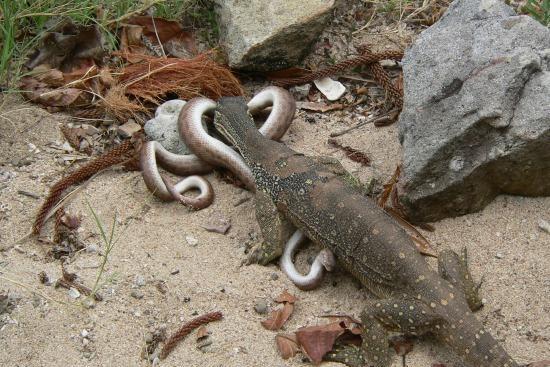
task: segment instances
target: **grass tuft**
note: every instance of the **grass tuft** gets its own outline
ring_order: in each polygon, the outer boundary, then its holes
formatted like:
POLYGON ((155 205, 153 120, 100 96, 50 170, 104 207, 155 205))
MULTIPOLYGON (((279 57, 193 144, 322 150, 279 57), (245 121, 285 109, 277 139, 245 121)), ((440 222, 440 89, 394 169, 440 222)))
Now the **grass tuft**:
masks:
POLYGON ((95 295, 98 291, 105 283, 113 280, 113 276, 107 278, 105 281, 101 282, 105 269, 107 263, 111 252, 123 233, 121 233, 115 240, 115 235, 116 221, 117 217, 115 212, 111 227, 108 234, 102 222, 90 203, 86 200, 87 205, 92 214, 94 220, 99 230, 102 239, 104 243, 104 250, 102 256, 102 261, 99 267, 97 275, 91 293, 88 297, 89 299, 93 299, 95 295))

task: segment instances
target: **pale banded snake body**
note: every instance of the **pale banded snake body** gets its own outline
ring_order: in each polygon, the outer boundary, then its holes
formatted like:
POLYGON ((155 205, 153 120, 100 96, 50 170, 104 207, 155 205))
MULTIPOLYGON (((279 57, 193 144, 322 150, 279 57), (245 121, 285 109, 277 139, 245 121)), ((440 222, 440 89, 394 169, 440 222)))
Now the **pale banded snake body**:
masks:
MULTIPOLYGON (((178 155, 168 151, 158 142, 146 142, 142 148, 140 160, 144 182, 150 191, 160 199, 165 201, 176 200, 195 209, 205 208, 213 202, 214 194, 211 185, 206 179, 193 175, 209 173, 214 167, 223 167, 228 169, 252 191, 255 191, 253 175, 241 156, 233 149, 207 133, 202 124, 202 116, 213 113, 217 103, 207 98, 199 97, 191 100, 183 106, 178 119, 178 126, 181 139, 194 154, 178 155), (163 175, 159 173, 158 166, 174 174, 187 177, 174 185, 163 175), (182 195, 184 192, 194 188, 201 192, 195 198, 182 195)), ((279 140, 285 133, 291 124, 295 110, 295 101, 288 91, 277 87, 267 87, 254 96, 247 105, 250 113, 254 114, 269 106, 273 108, 259 132, 273 140, 279 140)), ((319 285, 325 269, 330 271, 334 265, 334 257, 329 250, 322 250, 315 260, 309 273, 305 276, 297 271, 292 261, 293 253, 305 237, 298 229, 288 242, 281 260, 281 268, 300 289, 313 289, 319 285)))

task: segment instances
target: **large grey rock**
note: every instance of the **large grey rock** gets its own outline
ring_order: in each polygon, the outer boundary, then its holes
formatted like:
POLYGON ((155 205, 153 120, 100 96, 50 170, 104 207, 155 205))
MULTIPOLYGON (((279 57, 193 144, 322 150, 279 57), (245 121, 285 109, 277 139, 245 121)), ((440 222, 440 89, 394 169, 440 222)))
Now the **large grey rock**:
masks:
POLYGON ((404 159, 400 184, 401 201, 412 221, 433 221, 480 210, 500 193, 530 196, 550 195, 550 30, 528 16, 518 16, 500 0, 455 0, 439 22, 423 33, 406 53, 403 62, 405 102, 400 118, 400 138, 404 151, 404 159))
POLYGON ((258 71, 266 71, 280 69, 292 66, 298 63, 306 54, 313 41, 317 39, 328 19, 334 6, 335 0, 309 0, 305 1, 289 0, 256 0, 252 1, 236 0, 216 0, 219 6, 217 11, 221 33, 222 42, 227 52, 230 67, 258 71))

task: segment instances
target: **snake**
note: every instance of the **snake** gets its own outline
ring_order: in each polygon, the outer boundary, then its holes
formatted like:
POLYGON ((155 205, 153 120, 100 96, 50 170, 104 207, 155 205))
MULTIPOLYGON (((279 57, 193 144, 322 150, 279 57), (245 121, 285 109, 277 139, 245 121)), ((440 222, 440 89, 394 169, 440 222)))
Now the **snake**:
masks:
POLYGON ((292 282, 299 288, 303 290, 310 290, 316 288, 320 283, 324 274, 324 270, 331 271, 334 269, 336 262, 332 250, 324 249, 319 252, 311 266, 309 273, 307 275, 303 275, 298 272, 292 260, 294 254, 298 247, 307 238, 301 230, 296 230, 287 242, 284 252, 281 258, 280 265, 281 268, 292 282))
MULTIPOLYGON (((180 155, 169 152, 159 143, 154 141, 146 142, 142 148, 140 160, 144 182, 150 191, 160 199, 165 201, 176 200, 194 209, 201 209, 210 205, 215 197, 209 181, 197 175, 208 173, 215 167, 223 167, 229 169, 252 192, 256 191, 253 175, 241 156, 233 149, 221 141, 208 134, 202 123, 203 115, 208 115, 213 113, 217 105, 215 101, 204 97, 195 97, 184 105, 178 117, 178 127, 181 139, 194 154, 180 155), (158 165, 174 174, 188 177, 175 184, 159 172, 158 165), (193 198, 182 195, 192 188, 199 189, 199 195, 193 198)), ((249 113, 254 114, 270 106, 271 111, 264 124, 259 128, 259 132, 273 140, 279 140, 287 131, 292 121, 296 107, 295 100, 287 90, 272 86, 263 89, 248 102, 249 113)), ((306 238, 300 230, 296 231, 287 242, 281 262, 281 270, 302 290, 312 289, 318 286, 326 268, 329 272, 334 265, 334 255, 328 250, 322 250, 317 256, 308 274, 304 276, 298 272, 292 261, 292 257, 298 246, 306 238)))

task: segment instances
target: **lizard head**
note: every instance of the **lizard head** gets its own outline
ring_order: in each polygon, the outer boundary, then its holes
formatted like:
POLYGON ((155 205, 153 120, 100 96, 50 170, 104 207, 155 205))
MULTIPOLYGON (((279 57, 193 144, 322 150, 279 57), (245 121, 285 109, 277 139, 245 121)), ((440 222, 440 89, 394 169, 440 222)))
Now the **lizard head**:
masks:
POLYGON ((256 127, 253 119, 248 110, 247 105, 242 97, 224 97, 219 100, 215 111, 214 124, 217 130, 230 142, 238 149, 242 152, 244 146, 247 134, 251 129, 256 132, 256 127))

